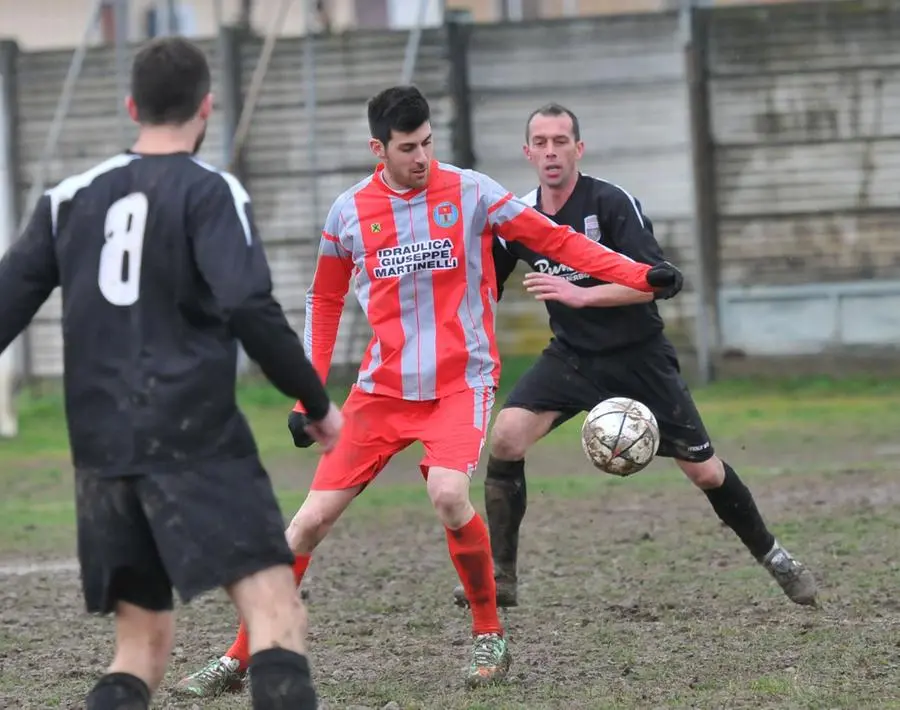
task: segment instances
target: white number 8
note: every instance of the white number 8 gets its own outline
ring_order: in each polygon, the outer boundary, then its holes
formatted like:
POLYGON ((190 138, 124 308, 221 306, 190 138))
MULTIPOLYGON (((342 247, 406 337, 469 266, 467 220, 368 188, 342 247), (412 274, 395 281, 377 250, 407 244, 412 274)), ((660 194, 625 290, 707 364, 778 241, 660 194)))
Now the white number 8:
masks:
POLYGON ((138 301, 140 293, 141 261, 149 206, 147 198, 143 193, 132 193, 118 200, 110 206, 106 214, 104 229, 105 245, 101 248, 98 279, 100 291, 107 301, 116 306, 131 306, 138 301))

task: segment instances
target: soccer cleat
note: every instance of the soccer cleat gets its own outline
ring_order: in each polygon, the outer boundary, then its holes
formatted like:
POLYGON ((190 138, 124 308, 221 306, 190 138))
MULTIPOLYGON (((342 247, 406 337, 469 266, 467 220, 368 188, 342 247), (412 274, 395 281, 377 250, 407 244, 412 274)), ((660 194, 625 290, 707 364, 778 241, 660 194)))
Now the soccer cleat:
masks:
MULTIPOLYGON (((503 577, 495 577, 496 587, 496 605, 501 608, 508 608, 518 606, 517 597, 517 581, 515 578, 503 577)), ((465 591, 462 585, 458 585, 453 589, 454 602, 456 606, 463 608, 469 608, 469 603, 465 591)))
POLYGON ((211 662, 205 667, 181 680, 175 687, 174 692, 179 695, 201 698, 213 698, 228 692, 240 692, 248 678, 247 670, 240 670, 239 660, 223 656, 211 662))
POLYGON ((760 562, 777 582, 787 596, 794 602, 801 605, 817 606, 817 585, 811 572, 803 565, 792 557, 789 552, 776 541, 771 550, 760 562))
POLYGON ((510 667, 512 658, 506 640, 497 633, 477 635, 474 640, 473 657, 467 676, 467 687, 476 688, 500 682, 506 678, 510 667))

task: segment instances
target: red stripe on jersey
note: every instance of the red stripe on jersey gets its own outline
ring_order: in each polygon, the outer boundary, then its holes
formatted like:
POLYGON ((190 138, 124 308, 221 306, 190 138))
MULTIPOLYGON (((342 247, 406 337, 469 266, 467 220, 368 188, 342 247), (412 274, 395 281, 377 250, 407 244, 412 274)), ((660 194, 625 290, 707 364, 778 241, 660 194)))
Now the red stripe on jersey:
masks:
POLYGON ((513 199, 513 194, 514 193, 510 192, 489 207, 488 212, 490 214, 500 208, 512 199, 513 199))
POLYGON ((466 285, 466 250, 470 245, 466 243, 466 216, 463 212, 460 174, 440 169, 436 164, 432 168, 432 172, 426 194, 429 230, 432 239, 450 238, 453 245, 453 256, 459 261, 456 269, 436 270, 432 272, 435 312, 435 325, 437 329, 437 371, 435 377, 438 391, 444 385, 456 381, 465 380, 468 351, 466 339, 466 326, 459 318, 459 304, 465 299, 466 285), (446 217, 453 215, 455 209, 456 221, 448 227, 440 226, 435 219, 435 215, 446 217))
MULTIPOLYGON (((359 222, 360 237, 364 246, 366 272, 370 281, 368 308, 368 320, 380 343, 381 364, 372 374, 376 394, 381 386, 393 392, 402 391, 402 379, 401 356, 405 342, 402 324, 398 316, 400 312, 399 281, 395 278, 377 278, 374 270, 379 266, 378 251, 399 245, 390 194, 384 191, 380 176, 376 176, 369 185, 354 196, 359 222)), ((375 344, 374 338, 367 351, 367 366, 371 361, 371 351, 375 344)))

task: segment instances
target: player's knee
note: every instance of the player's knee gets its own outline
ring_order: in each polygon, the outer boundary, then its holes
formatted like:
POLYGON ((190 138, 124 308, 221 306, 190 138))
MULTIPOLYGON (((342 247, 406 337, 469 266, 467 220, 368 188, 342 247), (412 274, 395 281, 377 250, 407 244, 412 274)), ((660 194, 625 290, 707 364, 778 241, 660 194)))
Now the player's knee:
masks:
POLYGON ((305 511, 301 508, 291 521, 286 532, 286 539, 291 550, 296 554, 310 554, 327 534, 333 524, 326 516, 316 511, 305 511))
POLYGON ((287 543, 295 554, 311 554, 314 549, 327 535, 346 507, 346 503, 334 496, 322 495, 316 495, 314 491, 308 497, 291 521, 286 532, 287 543))
POLYGON ((722 485, 725 475, 723 462, 716 455, 702 462, 694 462, 679 460, 678 465, 688 478, 699 488, 705 490, 717 488, 722 485))
POLYGON ((471 503, 469 497, 469 484, 467 476, 460 472, 437 472, 433 470, 429 475, 427 487, 429 497, 438 515, 446 525, 454 526, 459 523, 470 514, 471 503))
POLYGON ((490 452, 491 456, 504 461, 517 461, 523 459, 531 442, 528 439, 526 432, 511 419, 504 419, 501 412, 492 430, 490 452))

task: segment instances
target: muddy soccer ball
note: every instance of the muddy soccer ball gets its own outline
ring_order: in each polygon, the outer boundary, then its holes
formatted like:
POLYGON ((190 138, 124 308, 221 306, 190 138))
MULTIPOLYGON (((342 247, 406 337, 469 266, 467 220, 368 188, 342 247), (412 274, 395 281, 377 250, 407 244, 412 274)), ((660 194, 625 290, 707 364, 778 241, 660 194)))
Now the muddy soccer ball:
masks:
POLYGON ((582 447, 589 461, 600 470, 615 476, 629 476, 645 468, 656 455, 659 444, 659 429, 654 414, 642 403, 631 398, 615 397, 600 402, 587 415, 582 427, 582 447))

